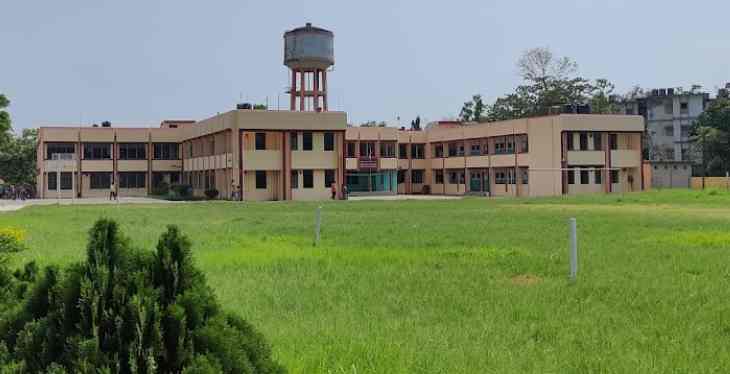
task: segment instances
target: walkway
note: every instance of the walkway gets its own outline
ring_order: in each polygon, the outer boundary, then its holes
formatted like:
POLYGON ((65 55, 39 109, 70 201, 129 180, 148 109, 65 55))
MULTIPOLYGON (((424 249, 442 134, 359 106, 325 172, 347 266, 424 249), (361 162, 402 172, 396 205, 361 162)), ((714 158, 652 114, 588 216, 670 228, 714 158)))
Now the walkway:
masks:
POLYGON ((15 211, 31 205, 53 205, 57 204, 64 205, 88 205, 92 204, 96 205, 103 204, 155 204, 178 203, 171 201, 141 197, 122 197, 117 201, 111 201, 105 198, 87 198, 71 200, 73 199, 32 199, 23 201, 19 200, 0 200, 0 212, 15 211))

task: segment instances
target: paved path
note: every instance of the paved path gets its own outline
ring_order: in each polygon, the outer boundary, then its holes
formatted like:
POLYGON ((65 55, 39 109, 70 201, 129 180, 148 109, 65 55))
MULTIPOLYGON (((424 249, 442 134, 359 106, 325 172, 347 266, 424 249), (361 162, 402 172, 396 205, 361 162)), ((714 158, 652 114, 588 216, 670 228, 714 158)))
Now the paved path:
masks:
MULTIPOLYGON (((117 202, 102 198, 84 198, 82 199, 62 199, 58 200, 54 199, 34 199, 22 201, 20 200, 0 200, 0 212, 15 211, 31 205, 53 205, 57 204, 64 205, 69 205, 110 204, 116 204, 117 202)), ((121 197, 118 202, 119 204, 156 204, 179 203, 176 202, 158 199, 139 197, 121 197)))
POLYGON ((464 198, 460 196, 429 195, 406 195, 400 194, 398 195, 393 195, 371 196, 350 196, 347 200, 353 200, 357 201, 362 200, 456 200, 464 198))

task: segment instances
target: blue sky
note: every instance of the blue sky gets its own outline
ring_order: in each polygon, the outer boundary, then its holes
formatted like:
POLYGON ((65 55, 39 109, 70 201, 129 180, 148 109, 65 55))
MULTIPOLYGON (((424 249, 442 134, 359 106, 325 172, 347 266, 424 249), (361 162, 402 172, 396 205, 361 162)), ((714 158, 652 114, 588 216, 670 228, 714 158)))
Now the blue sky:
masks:
POLYGON ((348 111, 350 123, 401 118, 404 124, 419 115, 432 121, 456 115, 464 100, 478 92, 490 100, 513 89, 520 81, 514 64, 524 50, 539 46, 549 46, 555 54, 575 58, 584 77, 610 79, 622 93, 637 83, 645 88, 702 85, 710 91, 730 80, 730 34, 727 27, 730 1, 576 1, 458 1, 260 1, 141 1, 70 0, 66 1, 6 1, 0 8, 0 91, 12 100, 11 111, 16 129, 49 124, 72 124, 111 121, 118 124, 157 125, 161 119, 201 119, 233 108, 238 101, 266 102, 275 108, 278 95, 284 108, 286 101, 287 70, 282 64, 282 32, 309 22, 335 32, 335 70, 329 76, 331 109, 348 111))

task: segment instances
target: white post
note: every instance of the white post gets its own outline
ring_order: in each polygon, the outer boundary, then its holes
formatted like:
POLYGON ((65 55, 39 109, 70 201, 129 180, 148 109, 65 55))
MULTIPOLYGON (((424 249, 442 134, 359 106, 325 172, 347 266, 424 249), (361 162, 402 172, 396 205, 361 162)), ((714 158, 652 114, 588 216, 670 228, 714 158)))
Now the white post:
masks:
POLYGON ((730 172, 727 172, 726 170, 726 185, 728 190, 730 190, 730 172))
POLYGON ((315 246, 319 244, 320 238, 321 217, 321 206, 320 206, 316 208, 315 223, 315 246))
POLYGON ((57 199, 60 204, 61 194, 61 167, 60 158, 59 156, 59 160, 56 161, 56 175, 57 199))
POLYGON ((577 239, 576 218, 569 218, 570 236, 570 280, 575 283, 577 276, 578 261, 577 246, 577 239))

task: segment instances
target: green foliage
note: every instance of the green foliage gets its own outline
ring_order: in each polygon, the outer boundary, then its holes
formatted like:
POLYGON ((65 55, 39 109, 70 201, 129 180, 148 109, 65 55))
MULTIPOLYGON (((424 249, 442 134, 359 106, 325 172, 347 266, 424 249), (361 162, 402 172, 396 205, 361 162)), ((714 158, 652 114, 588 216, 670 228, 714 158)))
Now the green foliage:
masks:
POLYGON ((153 187, 152 192, 153 195, 162 196, 167 196, 170 192, 170 186, 167 182, 163 181, 158 184, 158 185, 153 187))
POLYGON ((492 105, 485 105, 480 107, 481 98, 465 103, 460 116, 462 120, 480 121, 500 121, 527 117, 544 115, 561 112, 564 106, 590 104, 593 113, 614 113, 617 109, 612 97, 614 85, 605 79, 598 79, 593 82, 577 75, 577 64, 568 57, 555 57, 548 48, 536 48, 526 51, 516 64, 524 83, 515 88, 515 92, 497 98, 492 105))
POLYGON ((724 176, 726 171, 730 171, 730 99, 717 99, 705 110, 693 124, 690 133, 692 142, 694 147, 700 156, 701 165, 693 171, 699 175, 720 176, 724 176))
MULTIPOLYGON (((0 363, 20 365, 24 372, 125 373, 181 373, 189 366, 193 372, 210 372, 214 370, 225 373, 283 373, 284 369, 271 359, 271 352, 263 337, 244 321, 223 314, 201 272, 194 267, 190 241, 173 225, 160 237, 154 254, 133 249, 114 221, 101 219, 90 229, 85 262, 72 265, 64 271, 56 267, 48 267, 25 296, 0 318, 0 359, 0 363)), ((17 282, 35 277, 37 267, 29 266, 16 274, 17 282)))
POLYGON ((264 104, 255 104, 253 107, 254 110, 267 110, 267 106, 264 104))

